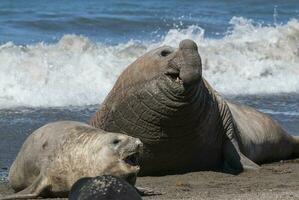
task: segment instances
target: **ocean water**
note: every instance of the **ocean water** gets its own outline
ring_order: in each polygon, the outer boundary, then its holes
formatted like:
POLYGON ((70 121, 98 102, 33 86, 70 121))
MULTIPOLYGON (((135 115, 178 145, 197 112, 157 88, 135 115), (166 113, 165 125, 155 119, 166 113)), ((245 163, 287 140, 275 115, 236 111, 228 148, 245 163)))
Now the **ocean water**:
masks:
POLYGON ((114 0, 103 2, 94 0, 84 1, 54 0, 50 1, 30 0, 26 1, 8 0, 0 0, 0 179, 6 180, 7 171, 23 142, 32 131, 46 123, 59 120, 77 120, 86 122, 96 110, 111 88, 118 76, 125 67, 145 52, 162 45, 177 47, 181 40, 188 38, 197 42, 203 63, 203 75, 213 87, 226 97, 254 107, 268 114, 281 123, 289 133, 299 135, 299 2, 295 0, 284 1, 272 0, 245 0, 241 2, 236 0, 220 0, 210 1, 206 0, 164 1, 152 0, 144 1, 130 0, 126 1, 114 0))

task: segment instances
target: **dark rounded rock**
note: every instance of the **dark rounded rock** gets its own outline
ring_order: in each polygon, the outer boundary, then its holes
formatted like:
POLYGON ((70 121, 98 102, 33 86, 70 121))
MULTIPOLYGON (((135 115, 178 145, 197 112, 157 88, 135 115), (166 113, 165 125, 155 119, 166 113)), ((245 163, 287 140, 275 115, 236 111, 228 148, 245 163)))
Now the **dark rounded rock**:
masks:
POLYGON ((124 180, 110 175, 105 175, 92 178, 83 178, 79 180, 73 185, 69 194, 69 199, 72 200, 141 200, 140 196, 135 188, 124 180))

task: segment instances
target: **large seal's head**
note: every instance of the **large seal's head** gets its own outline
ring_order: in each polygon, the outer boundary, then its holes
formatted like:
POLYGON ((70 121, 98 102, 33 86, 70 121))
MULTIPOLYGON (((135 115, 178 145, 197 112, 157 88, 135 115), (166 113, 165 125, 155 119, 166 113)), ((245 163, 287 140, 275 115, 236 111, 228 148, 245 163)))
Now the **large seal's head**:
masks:
POLYGON ((176 82, 178 82, 182 84, 186 87, 190 86, 190 85, 198 83, 201 78, 202 72, 202 68, 201 59, 198 53, 198 49, 196 43, 191 40, 182 40, 184 41, 180 42, 179 48, 176 52, 172 53, 172 50, 166 50, 170 48, 168 47, 162 47, 162 51, 160 52, 161 56, 163 56, 168 59, 168 63, 166 68, 166 72, 164 74, 169 77, 176 82))
POLYGON ((172 92, 185 92, 200 81, 202 73, 202 67, 201 60, 196 43, 194 41, 186 39, 180 42, 178 50, 169 46, 165 46, 152 50, 136 60, 122 73, 114 87, 114 90, 124 90, 137 89, 137 86, 144 86, 152 84, 156 87, 161 87, 172 92))
POLYGON ((137 138, 131 137, 126 135, 115 133, 107 132, 104 134, 100 133, 94 140, 91 138, 90 142, 88 143, 89 149, 93 148, 93 152, 89 159, 95 160, 91 163, 95 164, 94 168, 93 176, 98 175, 113 175, 122 178, 126 180, 133 185, 135 184, 137 174, 140 170, 139 159, 142 153, 143 145, 141 141, 137 138))

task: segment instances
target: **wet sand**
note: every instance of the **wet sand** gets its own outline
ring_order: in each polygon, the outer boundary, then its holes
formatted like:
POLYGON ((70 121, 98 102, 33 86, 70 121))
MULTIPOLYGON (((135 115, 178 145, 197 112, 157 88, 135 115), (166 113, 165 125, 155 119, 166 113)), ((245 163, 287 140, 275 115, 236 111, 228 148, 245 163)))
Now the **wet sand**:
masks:
MULTIPOLYGON (((232 175, 219 172, 203 171, 205 172, 194 172, 180 175, 176 175, 157 177, 138 177, 137 186, 150 188, 158 192, 162 193, 162 195, 143 197, 146 200, 195 199, 272 199, 299 199, 299 159, 287 161, 270 164, 266 164, 262 166, 261 170, 257 171, 247 171, 237 175, 232 175)), ((0 186, 0 194, 11 194, 12 191, 7 184, 3 183, 0 186)))

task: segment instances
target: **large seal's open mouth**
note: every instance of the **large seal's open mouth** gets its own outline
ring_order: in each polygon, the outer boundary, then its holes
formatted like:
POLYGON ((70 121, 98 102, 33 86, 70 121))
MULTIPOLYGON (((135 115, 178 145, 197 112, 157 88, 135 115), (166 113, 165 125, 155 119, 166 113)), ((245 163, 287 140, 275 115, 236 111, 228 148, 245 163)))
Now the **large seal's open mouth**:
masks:
POLYGON ((130 155, 129 155, 123 159, 124 162, 129 165, 133 166, 137 166, 141 165, 139 163, 140 154, 141 153, 137 152, 135 153, 134 153, 130 155))
POLYGON ((180 79, 179 73, 168 73, 170 72, 166 73, 166 74, 170 79, 170 80, 175 82, 178 83, 182 84, 183 83, 181 77, 180 79))

